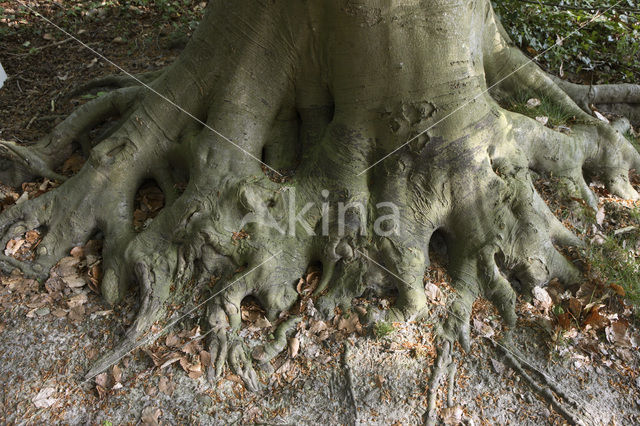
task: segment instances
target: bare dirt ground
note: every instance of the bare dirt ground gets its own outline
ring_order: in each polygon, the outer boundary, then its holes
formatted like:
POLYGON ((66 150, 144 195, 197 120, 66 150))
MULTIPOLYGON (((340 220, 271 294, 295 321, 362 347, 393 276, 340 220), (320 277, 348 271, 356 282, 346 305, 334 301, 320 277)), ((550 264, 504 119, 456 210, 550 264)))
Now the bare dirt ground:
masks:
MULTIPOLYGON (((99 237, 73 251, 54 268, 48 281, 41 283, 23 278, 18 272, 0 277, 0 422, 4 424, 299 424, 422 424, 426 401, 426 389, 436 354, 433 327, 445 315, 452 297, 445 270, 436 263, 425 277, 425 290, 433 306, 431 317, 417 323, 387 324, 376 320, 377 313, 390 303, 388 299, 372 296, 357 302, 352 312, 337 312, 335 318, 319 318, 304 290, 318 281, 318 273, 312 270, 300 280, 303 319, 286 351, 272 362, 275 372, 258 393, 247 392, 238 376, 228 373, 213 386, 208 383, 202 367, 208 360, 198 322, 202 307, 186 315, 167 336, 126 356, 110 371, 86 382, 83 377, 93 360, 113 346, 132 320, 136 307, 135 294, 117 308, 104 305, 98 293, 101 251, 99 237)), ((572 408, 593 424, 640 424, 640 390, 637 318, 625 292, 616 282, 588 273, 581 287, 564 291, 552 286, 519 303, 520 320, 508 353, 547 375, 550 383, 576 405, 572 408)), ((69 98, 67 94, 84 82, 117 71, 34 16, 19 15, 16 4, 0 2, 8 32, 2 34, 0 58, 9 78, 0 92, 0 138, 28 143, 38 139, 87 98, 69 98)), ((456 348, 457 371, 451 408, 440 402, 440 420, 447 424, 562 424, 566 421, 511 365, 498 343, 504 334, 498 315, 487 302, 477 301, 472 319, 473 346, 469 354, 456 348)), ((29 3, 128 71, 138 73, 159 68, 174 60, 188 35, 181 13, 141 6, 122 12, 106 3, 42 2, 29 3), (78 5, 77 16, 68 13, 78 5)), ((632 202, 612 198, 598 188, 604 205, 595 224, 585 224, 580 215, 564 214, 569 206, 554 198, 552 184, 541 179, 539 189, 567 224, 598 245, 600 236, 638 225, 632 202)), ((269 339, 273 329, 257 305, 249 302, 244 305, 242 335, 252 346, 269 339)), ((2 209, 55 187, 57 183, 41 180, 15 188, 1 187, 2 209)), ((162 206, 161 196, 150 186, 139 191, 137 221, 142 227, 162 206)), ((36 232, 15 240, 2 250, 18 257, 29 258, 41 235, 36 232)), ((187 313, 202 300, 205 288, 196 287, 192 298, 176 308, 173 319, 187 313)), ((76 172, 83 160, 79 152, 65 164, 64 173, 76 172)), ((628 250, 638 251, 636 239, 630 239, 628 250)), ((440 401, 446 401, 446 385, 442 384, 440 401)), ((584 261, 579 254, 569 253, 577 262, 584 261)))

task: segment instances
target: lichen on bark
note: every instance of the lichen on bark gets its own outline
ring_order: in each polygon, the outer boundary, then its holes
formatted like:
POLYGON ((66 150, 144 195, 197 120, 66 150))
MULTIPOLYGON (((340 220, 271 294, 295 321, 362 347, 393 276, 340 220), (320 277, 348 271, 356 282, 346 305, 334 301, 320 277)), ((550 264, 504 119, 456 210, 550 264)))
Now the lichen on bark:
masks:
MULTIPOLYGON (((221 374, 227 363, 252 389, 260 385, 252 364, 265 364, 277 354, 288 328, 296 324, 295 316, 283 323, 272 346, 250 355, 234 332, 240 325, 240 304, 247 295, 256 297, 272 320, 291 308, 298 298, 294 284, 312 262, 322 263, 323 276, 315 296, 318 309, 327 317, 369 288, 396 288, 397 301, 387 314, 393 320, 417 319, 429 309, 422 278, 429 263, 429 244, 436 233, 444 238, 456 298, 449 317, 438 330, 448 352, 456 341, 469 348, 469 318, 473 301, 481 295, 493 302, 508 325, 515 326, 515 297, 556 278, 568 285, 580 280, 580 273, 557 247, 581 244, 554 216, 533 186, 530 170, 558 177, 591 206, 597 203, 584 175, 599 178, 614 193, 633 200, 639 197, 629 182, 629 171, 640 167, 640 156, 616 128, 598 121, 577 105, 578 95, 557 84, 510 43, 486 0, 366 1, 235 1, 231 4, 212 0, 196 33, 179 59, 164 71, 140 77, 107 78, 93 85, 116 86, 112 92, 81 107, 43 140, 28 148, 4 141, 3 182, 15 184, 33 175, 61 178, 55 171, 78 143, 90 158, 82 170, 54 191, 10 209, 0 216, 1 244, 30 229, 40 228, 46 234, 31 265, 2 255, 1 266, 41 278, 69 250, 100 230, 105 237, 102 294, 112 304, 123 298, 133 274, 139 286, 142 304, 136 320, 119 346, 100 360, 87 376, 95 375, 141 343, 140 339, 193 280, 219 278, 204 316, 210 331, 211 378, 221 374), (526 89, 572 110, 579 121, 569 136, 552 130, 536 121, 502 109, 493 98, 526 89), (165 193, 166 207, 143 232, 135 233, 132 224, 134 193, 145 179, 154 179, 165 193), (99 140, 86 141, 87 132, 112 116, 119 119, 99 140), (394 206, 398 212, 392 228, 378 220, 381 206, 394 206), (294 176, 283 182, 273 182, 274 170, 295 169, 294 176), (183 178, 188 182, 183 193, 175 189, 183 178), (258 218, 267 217, 287 226, 283 228, 258 218), (292 206, 311 206, 302 213, 292 206)), ((620 104, 633 109, 630 95, 620 99, 620 104)))

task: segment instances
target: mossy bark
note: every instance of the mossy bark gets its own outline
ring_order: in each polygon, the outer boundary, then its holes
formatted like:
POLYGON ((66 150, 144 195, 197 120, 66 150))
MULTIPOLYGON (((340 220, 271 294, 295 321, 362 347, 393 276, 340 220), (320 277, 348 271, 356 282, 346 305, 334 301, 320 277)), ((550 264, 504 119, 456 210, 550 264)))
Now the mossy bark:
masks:
MULTIPOLYGON (((119 116, 118 126, 94 143, 85 167, 54 191, 8 210, 0 218, 3 243, 31 228, 42 227, 47 231, 32 265, 4 257, 0 260, 6 270, 18 266, 26 273, 44 278, 58 259, 100 229, 105 237, 103 295, 111 304, 121 299, 133 274, 141 287, 142 309, 122 344, 96 364, 89 377, 108 366, 133 347, 190 280, 220 277, 216 289, 226 289, 210 301, 206 317, 211 330, 212 375, 220 374, 226 362, 252 386, 258 386, 250 357, 233 337, 240 324, 240 302, 248 295, 256 296, 272 319, 291 307, 298 297, 294 284, 311 262, 322 262, 323 275, 317 307, 328 316, 336 306, 347 306, 369 286, 396 287, 399 296, 388 317, 403 320, 419 317, 428 308, 423 285, 424 270, 429 264, 429 242, 436 231, 444 236, 457 298, 440 332, 443 339, 469 345, 469 317, 473 300, 482 295, 494 303, 508 324, 515 324, 515 295, 558 278, 569 285, 580 279, 580 274, 555 246, 580 243, 552 214, 533 186, 529 170, 560 177, 593 206, 597 200, 582 175, 599 176, 612 191, 630 199, 639 197, 629 182, 629 170, 640 167, 640 157, 617 130, 592 118, 545 74, 509 43, 486 0, 368 1, 211 1, 201 24, 183 54, 167 69, 148 78, 150 90, 131 77, 101 82, 123 87, 80 108, 48 137, 30 149, 3 143, 14 163, 6 164, 2 180, 14 182, 32 174, 51 176, 82 135, 109 116, 119 116), (572 110, 582 119, 571 135, 557 133, 528 118, 501 109, 490 94, 511 93, 524 89, 544 95, 572 110), (158 182, 166 196, 166 207, 147 229, 136 235, 132 225, 134 194, 141 183, 150 177, 158 182), (260 159, 273 168, 295 168, 295 176, 285 183, 273 183, 260 159), (382 206, 397 206, 398 218, 393 228, 376 220, 382 206), (181 195, 174 188, 183 176, 189 182, 181 195), (275 218, 281 227, 272 226, 263 218, 275 218), (342 216, 337 204, 351 205, 342 216), (301 207, 311 205, 297 221, 301 207)), ((253 357, 263 364, 277 352, 272 348, 253 357)))

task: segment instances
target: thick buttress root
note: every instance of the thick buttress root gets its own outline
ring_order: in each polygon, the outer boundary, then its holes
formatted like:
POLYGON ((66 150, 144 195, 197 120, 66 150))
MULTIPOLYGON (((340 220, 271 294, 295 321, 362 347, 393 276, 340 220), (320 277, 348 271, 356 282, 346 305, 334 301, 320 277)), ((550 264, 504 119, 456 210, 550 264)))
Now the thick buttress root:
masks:
MULTIPOLYGON (((187 283, 218 279, 203 314, 210 334, 211 381, 228 366, 254 390, 260 386, 253 364, 269 369, 269 361, 281 350, 299 318, 285 316, 299 297, 294 284, 311 263, 320 262, 324 273, 314 296, 318 310, 328 317, 370 288, 396 291, 397 299, 387 315, 391 321, 421 318, 429 308, 422 284, 433 234, 443 235, 456 297, 447 320, 440 328, 442 368, 446 368, 455 341, 467 351, 470 345, 469 320, 473 301, 482 296, 493 302, 509 327, 516 325, 515 298, 556 278, 568 285, 578 282, 581 273, 557 250, 561 246, 581 244, 553 215, 533 186, 530 170, 561 178, 593 207, 597 201, 582 173, 599 178, 612 193, 637 200, 638 195, 629 182, 629 170, 640 170, 640 156, 616 129, 585 117, 570 136, 555 132, 528 118, 502 110, 487 92, 487 84, 502 79, 502 92, 524 84, 580 111, 570 98, 534 65, 506 80, 503 74, 522 64, 499 30, 488 1, 471 2, 458 11, 464 19, 450 19, 456 14, 440 14, 417 3, 402 10, 402 24, 395 28, 399 11, 390 5, 371 13, 332 2, 320 9, 312 2, 236 0, 232 6, 211 0, 206 16, 178 61, 158 75, 148 76, 153 92, 135 85, 129 77, 96 82, 120 87, 84 105, 42 141, 28 149, 0 143, 14 162, 3 164, 5 184, 36 175, 52 177, 75 141, 83 145, 84 134, 109 117, 121 118, 102 138, 84 144, 89 159, 81 171, 52 192, 9 209, 0 216, 0 244, 37 227, 44 235, 33 262, 28 264, 3 255, 0 266, 43 278, 59 259, 99 231, 105 236, 102 294, 111 304, 122 298, 132 276, 141 288, 142 302, 138 317, 119 345, 90 369, 93 376, 145 341, 144 335, 156 321, 164 331, 173 322, 163 322, 169 304, 181 298, 187 283), (272 342, 250 351, 236 334, 241 324, 240 303, 248 295, 258 299, 271 321, 282 321, 272 342), (144 231, 135 233, 132 223, 134 196, 141 182, 154 178, 166 196, 166 206, 144 231), (267 179, 278 175, 261 158, 289 167, 298 158, 295 176, 283 183, 267 179), (378 56, 362 55, 373 45, 391 46, 378 56)), ((432 380, 437 388, 439 370, 432 380)))

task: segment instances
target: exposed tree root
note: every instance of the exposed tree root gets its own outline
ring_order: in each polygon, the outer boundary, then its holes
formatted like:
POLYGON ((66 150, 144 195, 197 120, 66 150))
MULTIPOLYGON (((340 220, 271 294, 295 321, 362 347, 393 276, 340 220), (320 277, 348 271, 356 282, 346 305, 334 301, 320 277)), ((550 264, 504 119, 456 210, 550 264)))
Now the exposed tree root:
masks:
POLYGON ((438 355, 432 369, 431 375, 429 381, 427 395, 427 409, 423 417, 425 425, 430 426, 437 424, 438 419, 436 406, 439 386, 442 380, 445 376, 449 377, 447 396, 447 402, 448 406, 452 406, 453 392, 453 384, 455 380, 455 372, 451 367, 453 363, 451 352, 451 342, 446 339, 438 349, 438 355))
POLYGON ((55 171, 72 154, 74 142, 82 146, 87 154, 91 148, 88 144, 88 133, 95 127, 112 118, 125 116, 142 93, 140 88, 125 88, 110 92, 88 102, 77 109, 44 138, 30 146, 22 146, 10 141, 0 141, 0 181, 8 185, 16 186, 35 177, 45 177, 63 182, 67 179, 55 171))
POLYGON ((497 342, 492 339, 488 339, 496 349, 501 352, 503 356, 517 373, 530 385, 533 390, 539 394, 566 420, 571 424, 578 425, 587 425, 591 423, 581 417, 576 411, 580 408, 577 402, 568 395, 544 373, 526 361, 521 362, 522 358, 514 356, 514 352, 509 347, 497 342), (542 383, 537 382, 526 370, 530 370, 534 374, 539 377, 542 383), (566 401, 563 404, 562 400, 566 401))
POLYGON ((160 77, 165 70, 161 69, 159 70, 151 71, 136 75, 137 76, 121 75, 110 75, 97 78, 79 86, 70 93, 69 96, 75 96, 90 92, 96 89, 114 89, 134 86, 138 86, 142 83, 148 84, 160 77))
MULTIPOLYGON (((4 183, 53 172, 89 130, 110 117, 121 117, 112 131, 86 145, 91 155, 82 170, 54 191, 5 211, 0 217, 0 244, 37 227, 45 234, 31 265, 0 257, 0 264, 6 271, 15 267, 44 279, 56 261, 100 229, 105 238, 102 295, 112 304, 122 298, 133 276, 141 289, 142 304, 137 318, 122 342, 90 369, 95 375, 138 345, 152 324, 166 316, 167 305, 181 298, 186 283, 219 277, 205 315, 211 353, 210 379, 222 375, 226 366, 242 377, 250 390, 260 387, 253 363, 268 368, 268 362, 286 346, 286 335, 299 319, 291 318, 281 324, 274 341, 251 354, 236 333, 241 325, 241 301, 248 296, 256 297, 273 322, 299 299, 294 284, 312 262, 322 263, 323 276, 316 293, 318 310, 328 318, 370 288, 397 291, 397 300, 387 314, 390 320, 416 320, 428 311, 422 276, 429 265, 429 244, 435 232, 443 236, 456 295, 450 315, 439 331, 442 344, 430 387, 437 388, 457 340, 465 350, 470 346, 469 318, 474 300, 482 295, 496 306, 508 327, 516 325, 515 298, 556 278, 569 285, 580 281, 580 272, 558 250, 558 246, 581 244, 551 212, 533 186, 530 170, 561 178, 593 207, 598 203, 584 175, 598 177, 610 191, 626 198, 639 198, 629 181, 629 170, 640 170, 640 156, 617 130, 587 115, 533 63, 515 73, 526 59, 501 34, 488 1, 477 1, 456 10, 464 19, 412 5, 406 23, 395 28, 397 10, 390 6, 381 11, 387 21, 374 22, 362 9, 347 10, 332 2, 326 10, 308 2, 258 2, 239 0, 231 6, 214 0, 182 56, 151 83, 155 94, 136 86, 119 88, 84 105, 38 144, 26 149, 4 144, 15 161, 5 166, 4 183), (574 109, 583 118, 570 135, 559 134, 528 118, 503 110, 487 93, 489 84, 506 93, 526 86, 574 109), (155 179, 165 194, 166 206, 145 230, 136 235, 132 227, 133 203, 138 186, 146 179, 155 179), (290 166, 296 154, 300 152, 295 176, 283 184, 268 180, 258 159, 265 158, 290 166), (373 45, 395 45, 378 56, 362 55, 373 45), (174 187, 185 180, 187 184, 181 195, 174 187)), ((131 80, 115 78, 92 84, 130 85, 131 80)))
POLYGON ((570 96, 572 100, 586 112, 591 113, 593 106, 603 111, 609 112, 621 115, 629 118, 634 125, 640 125, 640 85, 632 84, 579 85, 571 83, 556 77, 552 77, 553 81, 566 93, 570 96))

